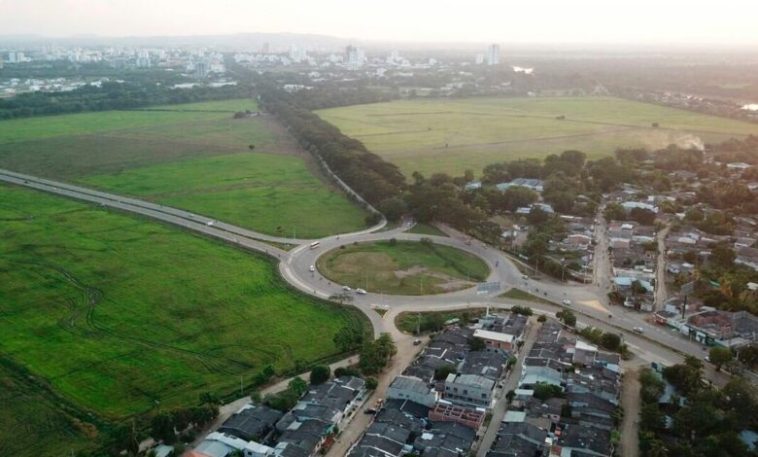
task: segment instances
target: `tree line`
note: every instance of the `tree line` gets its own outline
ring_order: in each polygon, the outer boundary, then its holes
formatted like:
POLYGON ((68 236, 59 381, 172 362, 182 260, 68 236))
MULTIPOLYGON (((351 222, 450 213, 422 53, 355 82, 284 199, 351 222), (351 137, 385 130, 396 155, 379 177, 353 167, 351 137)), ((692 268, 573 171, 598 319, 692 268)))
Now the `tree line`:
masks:
POLYGON ((105 82, 99 87, 89 85, 67 92, 42 92, 24 93, 10 99, 0 99, 0 120, 36 116, 97 111, 134 109, 154 105, 191 103, 196 102, 251 97, 251 88, 240 85, 231 85, 214 88, 205 86, 199 86, 187 89, 176 89, 156 83, 122 82, 105 82))
POLYGON ((257 84, 261 105, 266 111, 273 114, 284 123, 303 148, 325 161, 329 168, 365 200, 380 209, 394 198, 400 195, 405 186, 405 178, 395 165, 385 161, 379 156, 368 151, 361 142, 343 135, 339 130, 310 111, 310 106, 321 105, 326 95, 308 94, 312 91, 302 91, 297 94, 289 94, 270 81, 262 80, 257 84))

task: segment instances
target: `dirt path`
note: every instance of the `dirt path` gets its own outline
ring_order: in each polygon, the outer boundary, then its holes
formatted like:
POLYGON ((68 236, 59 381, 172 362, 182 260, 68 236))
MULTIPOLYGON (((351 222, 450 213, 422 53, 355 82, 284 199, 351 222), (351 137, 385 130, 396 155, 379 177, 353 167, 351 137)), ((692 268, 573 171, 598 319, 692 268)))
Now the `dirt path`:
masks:
POLYGON ((638 457, 639 452, 638 429, 640 409, 640 400, 639 398, 640 386, 638 377, 639 373, 639 366, 633 366, 625 371, 623 377, 621 397, 621 404, 624 414, 620 429, 620 442, 619 444, 621 457, 638 457))

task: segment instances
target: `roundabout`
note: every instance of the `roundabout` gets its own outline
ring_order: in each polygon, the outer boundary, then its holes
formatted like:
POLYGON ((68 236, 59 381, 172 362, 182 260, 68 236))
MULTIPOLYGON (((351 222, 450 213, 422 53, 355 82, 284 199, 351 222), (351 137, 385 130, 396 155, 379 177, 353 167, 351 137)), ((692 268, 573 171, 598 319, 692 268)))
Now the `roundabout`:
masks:
POLYGON ((349 293, 349 300, 340 300, 357 308, 370 320, 375 336, 387 331, 397 338, 402 336, 394 325, 394 317, 403 312, 449 311, 482 307, 507 307, 513 304, 526 305, 542 312, 551 314, 569 305, 559 305, 568 302, 584 324, 624 333, 625 342, 645 359, 671 364, 680 362, 684 353, 702 358, 702 347, 648 323, 644 315, 614 306, 612 320, 607 302, 607 291, 596 284, 561 283, 550 280, 538 280, 527 277, 504 252, 447 227, 441 227, 448 236, 439 236, 407 233, 415 224, 408 219, 396 227, 387 230, 385 220, 366 230, 332 236, 317 240, 302 240, 266 235, 181 209, 24 174, 0 170, 0 181, 31 188, 158 220, 235 246, 241 249, 263 253, 278 263, 280 275, 294 289, 322 299, 330 299, 345 293, 343 285, 321 274, 315 266, 322 255, 342 247, 379 242, 421 242, 424 238, 435 245, 450 247, 479 259, 490 270, 485 282, 496 287, 478 288, 473 280, 467 284, 472 286, 433 295, 421 295, 399 290, 400 295, 385 293, 379 288, 377 292, 349 293), (550 303, 528 302, 500 297, 512 287, 541 298, 550 303), (276 246, 297 244, 290 252, 276 246), (638 326, 646 329, 644 336, 633 332, 638 326), (383 316, 374 310, 382 308, 386 311, 383 316))
POLYGON ((346 245, 322 254, 316 262, 315 269, 331 281, 355 289, 391 295, 431 295, 452 292, 473 287, 478 283, 486 280, 490 272, 487 264, 474 255, 452 247, 435 244, 423 238, 420 242, 391 239, 373 242, 346 245))

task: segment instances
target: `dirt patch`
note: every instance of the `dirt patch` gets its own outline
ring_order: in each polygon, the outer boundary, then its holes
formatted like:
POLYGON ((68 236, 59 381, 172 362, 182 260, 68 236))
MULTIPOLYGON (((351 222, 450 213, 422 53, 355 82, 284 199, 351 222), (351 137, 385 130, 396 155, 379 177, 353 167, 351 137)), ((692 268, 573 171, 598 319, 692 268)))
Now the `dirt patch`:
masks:
POLYGON ((404 278, 413 276, 427 272, 427 268, 420 266, 414 266, 405 270, 394 270, 394 274, 399 280, 404 278))
POLYGON ((465 289, 474 285, 474 283, 468 281, 453 279, 451 278, 449 281, 442 283, 437 284, 436 287, 445 291, 446 292, 450 292, 465 289))

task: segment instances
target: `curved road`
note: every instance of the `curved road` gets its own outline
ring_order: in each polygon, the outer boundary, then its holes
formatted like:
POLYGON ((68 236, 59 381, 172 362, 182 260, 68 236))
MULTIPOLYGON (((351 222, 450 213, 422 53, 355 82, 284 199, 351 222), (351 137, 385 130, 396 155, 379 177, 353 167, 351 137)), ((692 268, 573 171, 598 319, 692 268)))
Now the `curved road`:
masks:
POLYGON ((280 273, 288 283, 305 293, 326 299, 342 291, 342 285, 331 282, 317 271, 311 272, 310 268, 324 252, 357 242, 366 242, 392 239, 417 241, 423 238, 430 238, 436 243, 454 247, 476 255, 486 262, 491 271, 488 281, 501 283, 500 290, 478 295, 476 288, 435 295, 405 296, 370 293, 363 295, 353 294, 352 304, 358 308, 369 318, 376 334, 387 331, 395 333, 393 316, 404 311, 453 310, 467 307, 502 306, 519 302, 498 297, 503 292, 513 287, 526 291, 543 299, 547 303, 523 302, 536 309, 551 314, 561 309, 563 300, 570 300, 572 308, 584 323, 622 334, 627 342, 647 359, 671 364, 680 361, 683 353, 703 357, 702 347, 657 326, 646 324, 644 315, 618 307, 610 311, 603 286, 560 283, 548 280, 537 280, 525 277, 511 260, 501 251, 450 229, 445 229, 449 237, 405 233, 413 224, 407 221, 399 227, 384 231, 386 221, 382 220, 378 225, 362 231, 331 236, 318 240, 319 246, 313 250, 310 245, 314 240, 293 239, 263 234, 218 221, 206 216, 154 203, 0 169, 0 181, 77 199, 159 220, 221 240, 245 249, 256 251, 278 259, 280 273), (267 243, 298 244, 290 252, 267 243), (378 306, 391 310, 383 318, 372 309, 378 306), (635 334, 632 330, 636 327, 644 327, 644 335, 635 334))

